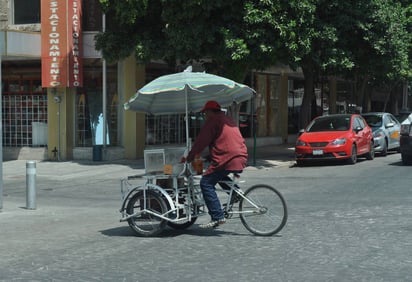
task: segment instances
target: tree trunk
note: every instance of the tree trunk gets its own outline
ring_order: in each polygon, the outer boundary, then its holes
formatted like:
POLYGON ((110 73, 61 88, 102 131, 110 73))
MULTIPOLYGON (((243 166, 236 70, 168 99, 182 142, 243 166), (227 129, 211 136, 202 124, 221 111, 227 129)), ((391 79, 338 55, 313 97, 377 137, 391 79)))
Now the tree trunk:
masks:
POLYGON ((307 59, 302 62, 302 69, 305 80, 304 87, 304 94, 302 103, 300 111, 299 124, 299 128, 301 129, 306 127, 312 119, 312 114, 311 107, 313 99, 317 99, 314 95, 314 73, 313 64, 310 59, 307 59))
POLYGON ((362 112, 364 112, 366 110, 367 106, 367 99, 365 99, 365 92, 368 80, 368 76, 366 76, 362 78, 360 82, 360 87, 357 87, 357 91, 355 92, 356 98, 356 106, 361 106, 362 108, 362 112))

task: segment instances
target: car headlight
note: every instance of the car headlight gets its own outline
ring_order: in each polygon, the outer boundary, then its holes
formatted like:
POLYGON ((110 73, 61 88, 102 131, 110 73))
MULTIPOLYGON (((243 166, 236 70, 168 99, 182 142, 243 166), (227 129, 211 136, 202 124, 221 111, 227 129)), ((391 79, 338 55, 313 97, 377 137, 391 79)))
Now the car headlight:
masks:
POLYGON ((378 131, 373 134, 374 136, 374 138, 384 138, 385 135, 384 134, 382 131, 378 131))
POLYGON ((342 145, 346 143, 346 138, 338 138, 331 142, 332 145, 342 145))
POLYGON ((307 146, 307 143, 303 141, 298 139, 296 142, 296 146, 307 146))

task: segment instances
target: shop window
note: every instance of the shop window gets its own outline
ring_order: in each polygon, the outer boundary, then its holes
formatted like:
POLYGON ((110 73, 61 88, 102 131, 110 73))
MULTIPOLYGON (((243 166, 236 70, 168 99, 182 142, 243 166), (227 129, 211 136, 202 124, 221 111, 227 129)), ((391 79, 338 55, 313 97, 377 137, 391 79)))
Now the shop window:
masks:
POLYGON ((2 81, 2 88, 3 92, 2 107, 3 145, 10 147, 21 147, 26 146, 30 147, 47 146, 47 96, 44 89, 42 88, 40 79, 7 79, 2 81))
POLYGON ((76 113, 75 136, 75 145, 78 147, 90 147, 96 145, 102 145, 104 142, 103 134, 104 130, 103 127, 106 126, 106 141, 105 145, 109 145, 114 146, 119 145, 118 130, 118 113, 119 109, 116 78, 116 68, 109 68, 107 75, 107 86, 106 125, 103 125, 103 110, 102 87, 101 73, 85 71, 84 88, 77 88, 76 101, 76 113))
POLYGON ((102 16, 103 12, 102 12, 100 4, 98 0, 83 0, 82 3, 82 7, 83 15, 82 19, 83 31, 101 31, 102 29, 102 16))
POLYGON ((40 0, 14 0, 13 3, 14 20, 13 24, 31 24, 40 23, 41 18, 40 11, 40 0))

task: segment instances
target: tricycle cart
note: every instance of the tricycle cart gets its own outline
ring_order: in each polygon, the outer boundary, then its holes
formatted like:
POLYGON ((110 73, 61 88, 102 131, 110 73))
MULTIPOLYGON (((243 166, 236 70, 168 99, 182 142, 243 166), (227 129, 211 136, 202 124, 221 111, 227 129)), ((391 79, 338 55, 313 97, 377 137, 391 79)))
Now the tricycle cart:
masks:
MULTIPOLYGON (((181 149, 175 149, 145 150, 145 164, 146 174, 138 176, 130 176, 121 180, 122 203, 120 211, 122 215, 121 221, 126 221, 139 235, 148 236, 159 234, 167 226, 178 229, 183 229, 192 225, 198 217, 206 213, 205 206, 199 184, 199 176, 195 174, 190 163, 179 164, 180 157, 184 154, 181 149), (134 180, 143 180, 143 184, 136 184, 134 180)), ((143 87, 124 105, 124 109, 157 115, 168 114, 185 113, 186 129, 186 150, 190 150, 189 127, 189 114, 200 110, 208 100, 216 100, 221 106, 226 107, 249 100, 253 97, 254 90, 249 87, 226 78, 202 72, 192 72, 190 67, 183 72, 162 76, 154 80, 143 87)), ((286 223, 287 217, 286 202, 280 193, 273 187, 266 185, 255 185, 244 191, 239 188, 239 174, 234 174, 231 178, 220 182, 216 188, 224 192, 227 198, 223 206, 226 218, 230 218, 234 215, 239 215, 242 222, 247 229, 256 235, 271 235, 280 231, 286 223)))
MULTIPOLYGON (((140 236, 152 236, 160 234, 167 226, 176 229, 185 229, 194 224, 198 217, 207 214, 207 212, 199 184, 200 176, 196 174, 189 163, 174 166, 182 170, 177 173, 166 174, 162 173, 153 174, 146 168, 146 174, 130 176, 121 180, 122 204, 120 210, 122 216, 121 221, 127 221, 132 229, 140 236), (144 180, 142 185, 132 184, 137 180, 144 180)), ((226 196, 222 203, 225 217, 229 219, 235 215, 240 217, 242 223, 253 234, 266 236, 278 233, 285 226, 287 219, 287 209, 286 202, 281 194, 274 188, 268 185, 255 185, 244 191, 240 187, 240 174, 232 174, 229 178, 219 183, 216 189, 226 196)), ((149 159, 153 159, 149 153, 144 155, 149 159)), ((168 149, 163 150, 167 155, 168 149)))

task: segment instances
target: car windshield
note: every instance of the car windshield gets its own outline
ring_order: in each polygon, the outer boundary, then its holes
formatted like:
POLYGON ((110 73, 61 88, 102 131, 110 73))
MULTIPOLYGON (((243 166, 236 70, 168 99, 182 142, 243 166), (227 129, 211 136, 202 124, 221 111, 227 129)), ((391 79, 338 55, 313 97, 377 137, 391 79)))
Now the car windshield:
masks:
POLYGON ((332 131, 345 131, 349 130, 350 126, 350 116, 334 116, 336 117, 329 116, 331 117, 326 117, 318 118, 312 121, 307 130, 307 132, 332 131))
POLYGON ((374 127, 381 127, 382 125, 382 117, 378 115, 363 115, 364 119, 365 119, 369 126, 374 127))

